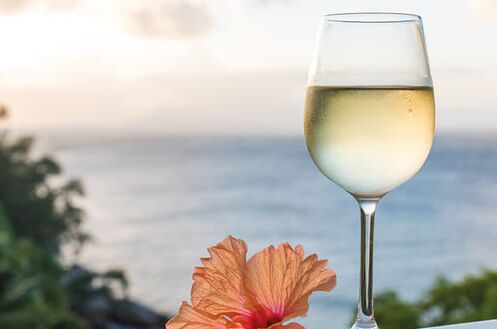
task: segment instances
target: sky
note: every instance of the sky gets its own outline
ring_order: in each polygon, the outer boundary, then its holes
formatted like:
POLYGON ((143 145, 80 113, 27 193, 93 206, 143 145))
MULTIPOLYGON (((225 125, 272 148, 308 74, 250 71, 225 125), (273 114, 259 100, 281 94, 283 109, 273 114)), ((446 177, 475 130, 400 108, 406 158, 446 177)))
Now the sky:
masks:
POLYGON ((327 13, 359 11, 389 11, 414 13, 422 15, 436 96, 438 130, 491 132, 497 129, 497 0, 418 0, 414 1, 302 0, 0 0, 0 103, 5 104, 11 111, 10 125, 16 128, 41 129, 102 129, 141 132, 212 134, 302 134, 303 108, 308 67, 312 56, 320 17, 327 13))

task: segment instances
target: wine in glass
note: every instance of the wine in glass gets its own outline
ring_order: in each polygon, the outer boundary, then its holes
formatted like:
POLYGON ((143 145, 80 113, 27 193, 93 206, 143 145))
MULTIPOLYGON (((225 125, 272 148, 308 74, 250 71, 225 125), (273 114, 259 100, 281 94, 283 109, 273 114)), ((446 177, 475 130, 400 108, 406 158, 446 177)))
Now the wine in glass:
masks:
POLYGON ((375 210, 379 201, 383 196, 415 175, 425 162, 432 145, 435 121, 433 87, 427 57, 421 18, 416 15, 397 13, 348 13, 325 15, 321 23, 316 50, 310 70, 305 108, 305 133, 307 146, 312 159, 321 172, 352 195, 358 201, 361 212, 361 246, 360 295, 357 318, 353 329, 377 328, 373 310, 373 234, 375 210))

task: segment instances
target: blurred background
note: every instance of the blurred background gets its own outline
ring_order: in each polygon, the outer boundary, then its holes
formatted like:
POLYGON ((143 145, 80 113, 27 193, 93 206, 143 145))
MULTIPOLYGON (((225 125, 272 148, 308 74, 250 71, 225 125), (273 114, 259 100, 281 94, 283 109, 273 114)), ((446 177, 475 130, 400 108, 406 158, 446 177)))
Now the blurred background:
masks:
POLYGON ((215 0, 0 0, 0 118, 2 132, 0 155, 0 328, 51 328, 160 328, 168 315, 174 315, 181 301, 189 299, 192 270, 206 254, 206 248, 231 234, 247 241, 252 253, 268 245, 288 241, 329 260, 338 277, 338 286, 332 293, 312 296, 309 316, 301 322, 309 328, 348 326, 353 316, 358 287, 359 241, 358 210, 354 200, 317 171, 306 151, 303 135, 303 108, 307 73, 321 14, 356 11, 387 11, 417 13, 423 18, 436 96, 437 134, 431 156, 418 175, 383 200, 377 215, 375 289, 378 293, 377 314, 384 329, 497 318, 497 198, 497 1, 490 0, 391 1, 215 0))

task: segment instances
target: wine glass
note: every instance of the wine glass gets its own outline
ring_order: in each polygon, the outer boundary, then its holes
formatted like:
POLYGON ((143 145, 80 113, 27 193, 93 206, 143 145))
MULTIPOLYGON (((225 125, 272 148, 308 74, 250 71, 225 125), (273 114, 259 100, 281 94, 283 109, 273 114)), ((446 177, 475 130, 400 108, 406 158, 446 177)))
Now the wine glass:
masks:
POLYGON ((425 162, 432 145, 435 124, 434 97, 423 32, 421 17, 410 13, 370 13, 349 13, 325 15, 322 19, 315 54, 310 68, 305 108, 305 132, 307 147, 314 162, 321 172, 352 195, 358 202, 361 212, 361 244, 360 295, 356 322, 353 329, 377 328, 373 310, 373 253, 374 219, 376 206, 383 196, 415 175, 425 162))

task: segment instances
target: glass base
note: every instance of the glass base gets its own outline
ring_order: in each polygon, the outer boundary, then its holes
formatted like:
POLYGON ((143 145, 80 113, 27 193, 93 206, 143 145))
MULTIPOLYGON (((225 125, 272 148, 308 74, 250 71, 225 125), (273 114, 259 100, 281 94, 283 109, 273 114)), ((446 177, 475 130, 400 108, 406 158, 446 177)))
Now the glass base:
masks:
POLYGON ((354 324, 351 329, 379 329, 378 325, 377 324, 374 320, 370 321, 363 321, 357 320, 354 324))

